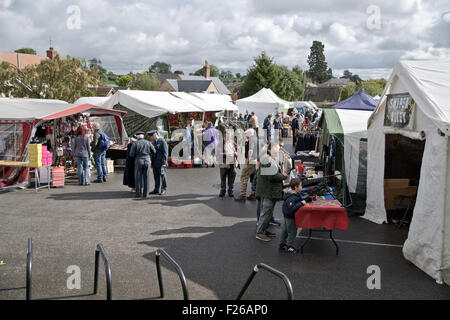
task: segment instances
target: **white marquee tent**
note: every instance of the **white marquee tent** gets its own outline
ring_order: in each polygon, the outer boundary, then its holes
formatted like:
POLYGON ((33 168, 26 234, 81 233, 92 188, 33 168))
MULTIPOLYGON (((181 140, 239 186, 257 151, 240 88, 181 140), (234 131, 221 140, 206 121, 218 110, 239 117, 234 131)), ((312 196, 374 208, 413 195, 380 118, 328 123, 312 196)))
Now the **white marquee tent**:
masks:
POLYGON ((201 99, 211 106, 213 108, 219 109, 219 110, 236 112, 238 111, 238 107, 234 104, 232 102, 230 96, 223 94, 217 94, 197 93, 191 93, 191 95, 197 98, 201 99))
MULTIPOLYGON (((397 63, 389 80, 379 103, 368 123, 368 158, 367 197, 365 218, 376 223, 383 223, 387 221, 384 193, 385 162, 386 135, 394 134, 412 139, 425 141, 417 197, 408 236, 403 248, 403 253, 406 259, 412 262, 440 283, 444 282, 450 285, 450 144, 449 140, 450 130, 450 59, 439 61, 401 61, 397 63), (412 107, 411 120, 412 127, 405 129, 385 125, 385 110, 391 94, 409 94, 415 103, 412 107)), ((386 118, 389 119, 389 111, 386 118)))
POLYGON ((125 90, 120 90, 103 103, 103 106, 111 108, 118 104, 124 107, 149 118, 157 117, 168 113, 172 114, 186 112, 203 112, 203 110, 196 106, 167 92, 157 91, 125 90))
POLYGON ((249 113, 254 112, 258 119, 259 123, 261 127, 265 118, 266 118, 268 114, 274 114, 278 112, 283 112, 286 114, 289 108, 293 107, 293 104, 280 98, 270 89, 263 88, 259 91, 253 95, 249 97, 237 100, 236 103, 239 108, 239 113, 245 114, 248 109, 249 113))

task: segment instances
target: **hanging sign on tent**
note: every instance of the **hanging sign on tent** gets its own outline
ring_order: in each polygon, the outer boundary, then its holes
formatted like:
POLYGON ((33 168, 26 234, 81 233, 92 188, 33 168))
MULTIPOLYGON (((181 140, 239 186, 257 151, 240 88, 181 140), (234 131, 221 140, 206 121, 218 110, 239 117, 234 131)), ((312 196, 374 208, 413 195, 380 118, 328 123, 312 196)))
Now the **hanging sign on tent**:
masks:
POLYGON ((415 102, 409 94, 393 94, 387 96, 387 102, 385 112, 384 126, 389 127, 400 128, 410 130, 414 130, 414 120, 415 102))

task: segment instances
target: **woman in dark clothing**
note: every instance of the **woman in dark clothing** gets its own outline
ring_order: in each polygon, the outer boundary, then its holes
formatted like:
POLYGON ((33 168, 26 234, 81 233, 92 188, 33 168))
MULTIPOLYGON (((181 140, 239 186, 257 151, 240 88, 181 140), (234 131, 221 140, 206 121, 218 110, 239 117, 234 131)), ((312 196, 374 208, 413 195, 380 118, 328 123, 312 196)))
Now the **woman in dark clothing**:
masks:
POLYGON ((123 185, 126 185, 131 188, 131 192, 135 192, 135 179, 134 170, 135 162, 135 158, 130 156, 130 152, 132 144, 137 140, 134 136, 130 139, 130 142, 127 147, 126 158, 126 164, 124 172, 123 183, 123 185))

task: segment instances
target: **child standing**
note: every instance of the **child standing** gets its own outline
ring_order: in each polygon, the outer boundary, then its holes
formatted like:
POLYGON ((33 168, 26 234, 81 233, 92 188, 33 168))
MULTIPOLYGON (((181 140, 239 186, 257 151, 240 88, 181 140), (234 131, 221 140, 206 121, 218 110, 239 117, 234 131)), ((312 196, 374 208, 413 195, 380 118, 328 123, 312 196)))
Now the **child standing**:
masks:
POLYGON ((296 253, 299 251, 293 245, 296 235, 297 231, 295 223, 295 215, 296 211, 307 203, 312 201, 312 198, 308 196, 301 193, 302 187, 301 180, 297 178, 293 178, 290 183, 290 190, 284 194, 283 199, 284 200, 282 208, 283 213, 284 217, 284 222, 281 237, 279 249, 291 253, 296 253))

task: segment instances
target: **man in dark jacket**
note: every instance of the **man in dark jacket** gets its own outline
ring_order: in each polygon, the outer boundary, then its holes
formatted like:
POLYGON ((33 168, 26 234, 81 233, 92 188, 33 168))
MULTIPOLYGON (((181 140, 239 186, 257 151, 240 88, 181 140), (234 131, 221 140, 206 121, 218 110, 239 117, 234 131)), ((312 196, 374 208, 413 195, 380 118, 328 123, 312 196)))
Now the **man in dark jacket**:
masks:
POLYGON ((292 126, 293 143, 294 149, 296 146, 298 133, 300 129, 300 112, 293 118, 291 128, 292 126))
POLYGON ((278 162, 273 158, 277 158, 279 153, 278 145, 274 145, 273 149, 271 144, 268 144, 267 149, 267 154, 261 156, 258 174, 258 180, 256 188, 256 196, 261 198, 261 216, 260 216, 257 224, 256 239, 263 241, 269 241, 276 235, 268 231, 268 229, 276 202, 282 200, 283 181, 289 177, 285 172, 280 169, 278 162))
POLYGON ((298 251, 293 245, 294 241, 296 237, 297 230, 295 222, 295 213, 308 202, 312 202, 312 198, 305 194, 301 193, 302 188, 301 179, 295 178, 290 181, 290 190, 284 194, 283 198, 284 202, 283 203, 282 210, 284 218, 284 222, 281 235, 280 244, 280 250, 285 250, 291 253, 297 253, 298 251))
POLYGON ((155 152, 155 148, 153 146, 148 140, 144 139, 144 133, 139 131, 136 135, 138 140, 131 145, 129 156, 135 159, 135 175, 136 197, 140 197, 147 198, 149 190, 150 179, 151 157, 155 152))
POLYGON ((267 143, 269 144, 271 142, 272 124, 272 114, 269 114, 264 120, 263 125, 263 129, 266 130, 267 143))
POLYGON ((102 133, 103 133, 100 129, 99 123, 93 123, 94 135, 93 140, 91 144, 91 151, 92 151, 97 171, 97 179, 93 182, 98 183, 106 182, 107 173, 106 166, 106 150, 101 149, 99 146, 100 141, 102 138, 102 133))
POLYGON ((276 132, 278 133, 278 137, 275 137, 275 139, 278 139, 282 137, 282 131, 281 133, 282 127, 282 122, 278 113, 276 113, 275 118, 273 121, 273 124, 274 132, 276 132))
POLYGON ((166 175, 166 170, 168 163, 168 146, 164 139, 159 137, 156 130, 148 132, 149 137, 152 142, 154 147, 156 151, 152 159, 152 165, 155 182, 155 189, 149 194, 157 194, 161 195, 166 193, 167 188, 166 175), (159 189, 161 185, 161 190, 159 189))

